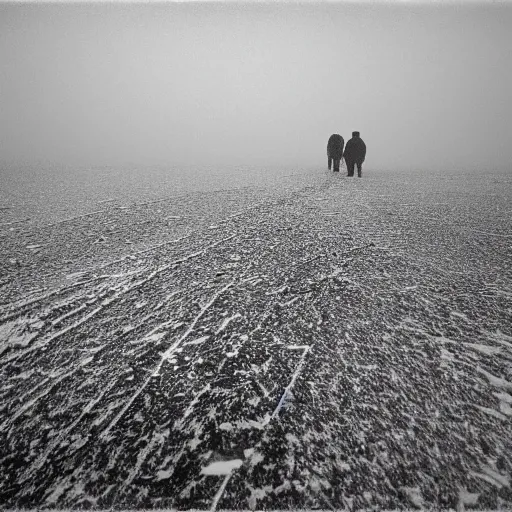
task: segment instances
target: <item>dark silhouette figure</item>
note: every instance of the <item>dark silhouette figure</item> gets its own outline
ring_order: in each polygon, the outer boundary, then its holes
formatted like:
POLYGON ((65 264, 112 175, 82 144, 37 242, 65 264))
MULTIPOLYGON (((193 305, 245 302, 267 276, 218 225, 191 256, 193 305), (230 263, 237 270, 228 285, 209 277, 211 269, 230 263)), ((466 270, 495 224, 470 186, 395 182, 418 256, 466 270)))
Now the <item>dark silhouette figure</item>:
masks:
POLYGON ((357 130, 352 133, 352 138, 347 142, 343 156, 347 166, 348 176, 354 176, 354 166, 357 164, 358 176, 362 178, 362 163, 364 162, 366 154, 366 146, 364 142, 360 137, 360 134, 357 130))
POLYGON ((338 173, 340 169, 340 162, 343 156, 344 140, 342 136, 338 134, 332 134, 329 139, 327 146, 328 168, 330 170, 333 163, 334 167, 333 170, 338 173))

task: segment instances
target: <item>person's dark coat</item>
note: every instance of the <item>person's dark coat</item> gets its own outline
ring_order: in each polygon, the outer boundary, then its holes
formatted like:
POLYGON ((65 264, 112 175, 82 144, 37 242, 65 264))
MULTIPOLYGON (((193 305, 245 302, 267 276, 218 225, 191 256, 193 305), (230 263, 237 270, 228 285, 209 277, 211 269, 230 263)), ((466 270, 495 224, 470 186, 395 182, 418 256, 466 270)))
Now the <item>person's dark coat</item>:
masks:
POLYGON ((359 136, 358 132, 354 132, 352 138, 347 142, 343 156, 346 162, 352 162, 357 164, 361 164, 364 162, 366 154, 366 146, 363 140, 359 136))
POLYGON ((344 140, 342 136, 338 134, 334 134, 329 137, 327 148, 327 156, 335 160, 341 160, 342 156, 343 156, 344 140))

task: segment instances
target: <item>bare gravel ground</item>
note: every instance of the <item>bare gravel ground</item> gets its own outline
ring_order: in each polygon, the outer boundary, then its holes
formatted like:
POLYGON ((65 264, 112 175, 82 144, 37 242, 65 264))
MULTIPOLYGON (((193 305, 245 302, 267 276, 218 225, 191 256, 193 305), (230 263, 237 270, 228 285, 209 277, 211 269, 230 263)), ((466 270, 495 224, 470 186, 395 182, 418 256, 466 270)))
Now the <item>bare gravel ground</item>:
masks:
POLYGON ((0 226, 0 503, 3 507, 261 509, 507 508, 512 506, 512 175, 495 173, 366 173, 362 180, 320 172, 284 177, 278 185, 194 193, 145 201, 102 200, 97 209, 54 220, 4 216, 0 226))

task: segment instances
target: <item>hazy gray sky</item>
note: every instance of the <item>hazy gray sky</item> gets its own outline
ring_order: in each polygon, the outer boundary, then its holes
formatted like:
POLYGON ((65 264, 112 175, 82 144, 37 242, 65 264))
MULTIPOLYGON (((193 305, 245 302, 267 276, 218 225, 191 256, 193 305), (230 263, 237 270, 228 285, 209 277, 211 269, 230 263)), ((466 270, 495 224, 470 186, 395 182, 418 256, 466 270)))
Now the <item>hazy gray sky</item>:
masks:
POLYGON ((273 4, 165 3, 161 4, 88 4, 72 5, 0 4, 0 159, 30 160, 39 159, 87 164, 154 163, 325 165, 325 147, 330 133, 341 133, 347 140, 353 130, 359 130, 368 147, 367 166, 376 168, 411 167, 429 168, 508 167, 512 161, 512 4, 405 5, 385 3, 273 4))

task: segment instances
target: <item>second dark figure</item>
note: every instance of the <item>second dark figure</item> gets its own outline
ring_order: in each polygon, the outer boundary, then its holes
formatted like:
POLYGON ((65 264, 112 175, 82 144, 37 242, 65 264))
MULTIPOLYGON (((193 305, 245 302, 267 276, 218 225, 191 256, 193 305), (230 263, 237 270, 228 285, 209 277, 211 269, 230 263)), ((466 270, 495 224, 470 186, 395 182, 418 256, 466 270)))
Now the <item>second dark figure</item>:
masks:
POLYGON ((352 133, 352 138, 347 142, 343 156, 347 166, 348 176, 354 176, 354 166, 357 165, 358 175, 360 178, 362 175, 362 163, 364 162, 366 154, 366 146, 364 142, 360 137, 360 134, 357 130, 352 133))
POLYGON ((338 134, 332 134, 329 139, 327 146, 328 168, 330 170, 333 163, 334 165, 333 171, 339 172, 340 168, 340 162, 343 156, 344 140, 342 136, 338 134))

